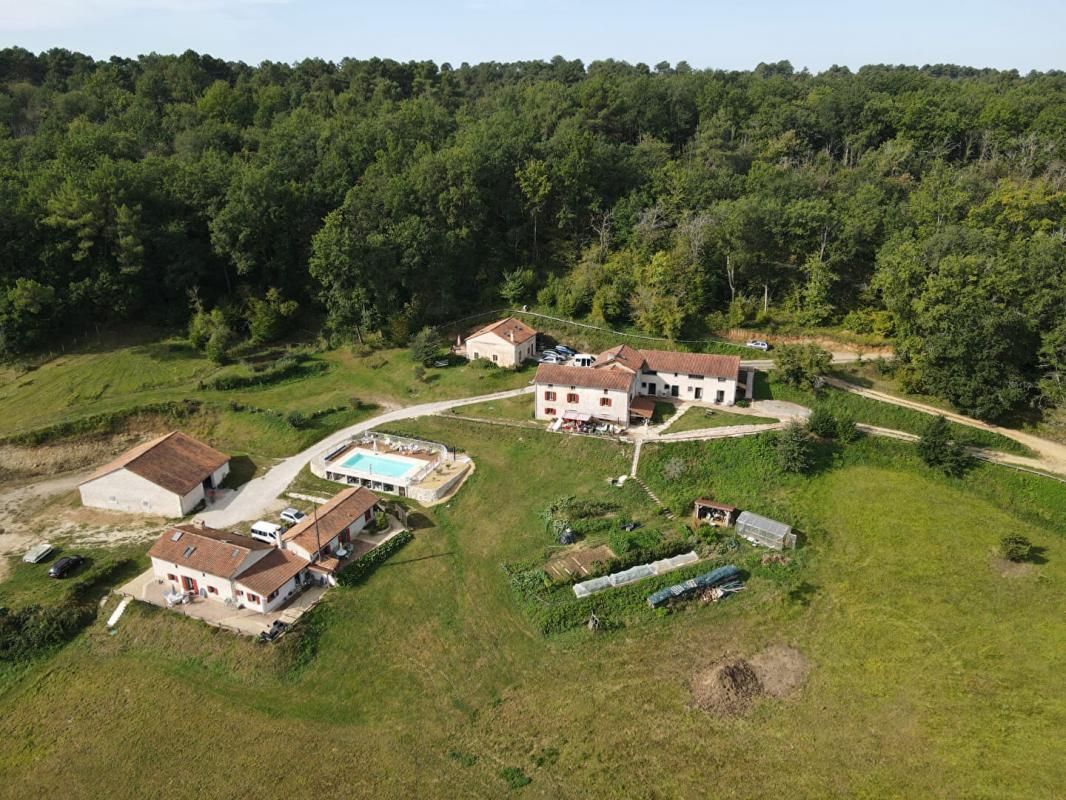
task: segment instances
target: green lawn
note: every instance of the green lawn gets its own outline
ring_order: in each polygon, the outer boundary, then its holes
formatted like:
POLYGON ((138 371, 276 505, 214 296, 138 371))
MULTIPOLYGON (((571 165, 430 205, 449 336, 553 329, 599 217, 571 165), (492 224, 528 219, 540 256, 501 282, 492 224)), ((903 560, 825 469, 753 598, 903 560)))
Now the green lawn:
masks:
POLYGON ((122 414, 147 405, 192 399, 201 402, 201 413, 166 420, 134 418, 123 424, 135 430, 178 427, 243 460, 238 478, 247 479, 259 473, 275 459, 297 452, 334 431, 381 412, 382 406, 408 405, 432 400, 491 393, 526 385, 533 367, 518 371, 462 363, 444 368, 427 368, 420 379, 407 351, 394 349, 358 356, 349 347, 313 354, 303 369, 291 378, 267 386, 222 391, 203 388, 204 382, 228 374, 251 374, 252 366, 238 363, 219 368, 180 340, 148 341, 143 333, 136 342, 108 342, 61 355, 24 374, 11 367, 0 367, 0 437, 43 428, 96 415, 122 414), (309 419, 297 428, 286 417, 296 410, 309 419))
POLYGON ((703 797, 714 787, 738 796, 1052 797, 1066 780, 1059 744, 1066 732, 1066 707, 1058 664, 1065 642, 1066 486, 986 465, 955 481, 923 468, 904 443, 868 439, 820 457, 821 470, 810 479, 776 475, 762 438, 646 446, 641 472, 669 502, 707 493, 794 522, 806 538, 806 550, 793 585, 753 578, 747 591, 725 604, 657 615, 613 633, 591 634, 583 629, 548 639, 536 634, 512 598, 500 564, 542 554, 547 536, 537 512, 560 494, 611 498, 605 477, 626 472, 631 451, 613 442, 510 429, 438 417, 392 427, 466 448, 478 467, 455 500, 430 512, 435 523, 358 587, 333 589, 314 615, 317 635, 303 654, 286 645, 263 647, 159 610, 133 605, 112 637, 98 624, 51 658, 0 680, 0 796, 141 797, 157 793, 305 797, 499 797, 508 794, 502 770, 516 767, 533 780, 521 793, 530 797, 703 797), (803 691, 785 700, 761 700, 745 718, 719 718, 690 708, 688 684, 693 674, 725 656, 749 655, 776 641, 798 648, 812 665, 803 691), (1044 550, 1027 574, 1005 577, 990 551, 1005 532, 1023 532, 1044 550))
POLYGON ((534 398, 532 394, 527 394, 512 397, 454 408, 452 413, 456 415, 534 423, 534 398))
MULTIPOLYGON (((817 393, 784 384, 774 378, 774 373, 758 372, 756 376, 755 400, 775 399, 793 402, 810 407, 819 404, 851 416, 856 422, 917 434, 921 434, 932 419, 932 415, 911 409, 867 398, 829 387, 822 389, 817 393)), ((1020 455, 1032 455, 1031 451, 1023 445, 1000 434, 951 422, 950 426, 954 435, 960 443, 970 446, 987 448, 1020 455)))
POLYGON ((779 421, 777 419, 750 415, 743 415, 721 410, 698 407, 691 407, 665 430, 669 433, 700 429, 744 425, 773 424, 779 421))

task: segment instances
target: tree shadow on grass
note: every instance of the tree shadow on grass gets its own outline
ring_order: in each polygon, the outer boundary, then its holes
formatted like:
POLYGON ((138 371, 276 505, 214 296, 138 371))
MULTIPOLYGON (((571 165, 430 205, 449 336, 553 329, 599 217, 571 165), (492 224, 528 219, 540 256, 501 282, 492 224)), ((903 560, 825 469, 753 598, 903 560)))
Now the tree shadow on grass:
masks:
POLYGON ((164 361, 183 360, 198 357, 200 353, 188 341, 172 341, 155 342, 141 345, 135 348, 134 352, 146 355, 157 361, 164 361))
POLYGON ((1029 556, 1026 560, 1029 563, 1040 565, 1048 564, 1048 560, 1046 556, 1047 548, 1033 545, 1031 549, 1029 556))
POLYGON ((451 557, 455 555, 452 551, 446 551, 442 552, 400 560, 391 560, 387 561, 380 566, 384 567, 389 567, 396 566, 428 560, 446 557, 451 557))
POLYGON ((254 477, 257 467, 253 460, 247 455, 236 455, 230 457, 230 470, 222 484, 223 488, 230 489, 235 489, 246 483, 254 477))
POLYGON ((412 512, 408 514, 406 522, 408 528, 412 531, 429 529, 435 527, 433 521, 425 514, 418 512, 412 512))
POLYGON ((813 598, 818 592, 820 587, 810 582, 804 581, 789 591, 788 598, 790 602, 806 607, 809 606, 813 598))

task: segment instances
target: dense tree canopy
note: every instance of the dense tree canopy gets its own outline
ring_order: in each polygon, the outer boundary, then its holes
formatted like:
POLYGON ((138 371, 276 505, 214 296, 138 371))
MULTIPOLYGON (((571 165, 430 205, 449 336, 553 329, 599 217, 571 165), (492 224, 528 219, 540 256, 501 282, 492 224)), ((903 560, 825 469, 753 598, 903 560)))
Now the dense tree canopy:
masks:
POLYGON ((908 381, 989 419, 1027 401, 1061 402, 1066 361, 1066 74, 1004 72, 951 66, 835 68, 814 76, 778 62, 745 73, 572 60, 460 66, 382 60, 246 65, 194 54, 99 61, 59 49, 38 55, 14 48, 0 53, 0 353, 11 356, 87 326, 138 318, 183 325, 195 311, 241 307, 253 338, 274 337, 282 301, 321 310, 332 335, 360 337, 377 330, 399 340, 429 324, 510 299, 535 300, 561 311, 675 337, 745 323, 843 324, 855 331, 895 335, 908 381))

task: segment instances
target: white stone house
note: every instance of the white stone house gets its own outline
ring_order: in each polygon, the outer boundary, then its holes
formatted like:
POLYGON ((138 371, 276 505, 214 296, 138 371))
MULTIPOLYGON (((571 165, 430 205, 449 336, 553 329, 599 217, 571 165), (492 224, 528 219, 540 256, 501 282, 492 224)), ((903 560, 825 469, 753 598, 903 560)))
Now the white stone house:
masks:
POLYGON ((736 400, 750 396, 750 377, 742 371, 738 357, 653 350, 638 350, 627 345, 621 345, 600 354, 592 367, 561 367, 553 365, 541 365, 534 379, 536 390, 535 415, 537 419, 573 418, 582 419, 583 415, 625 426, 633 419, 649 420, 654 410, 654 398, 661 397, 710 404, 733 405, 736 400))
POLYGON ((179 431, 175 431, 135 447, 97 470, 79 486, 82 504, 87 506, 129 512, 151 514, 174 518, 186 516, 205 498, 207 492, 219 487, 229 471, 229 456, 179 431))
POLYGON ((168 584, 171 591, 186 593, 203 599, 266 612, 276 609, 300 590, 303 584, 310 581, 309 562, 295 554, 286 552, 245 536, 192 525, 173 526, 162 534, 149 551, 153 572, 157 579, 168 584))
POLYGON ((200 600, 220 602, 265 613, 275 610, 312 583, 335 583, 334 575, 343 564, 337 554, 370 522, 379 499, 373 492, 361 487, 353 487, 344 490, 284 534, 279 547, 242 535, 195 525, 175 525, 162 534, 149 551, 154 576, 173 592, 184 593, 200 600))
POLYGON ((487 359, 501 367, 516 367, 535 356, 537 331, 512 316, 492 323, 481 328, 466 338, 464 346, 467 360, 487 359))
POLYGON ((378 495, 368 489, 356 486, 344 489, 284 533, 282 543, 284 549, 310 562, 312 569, 332 582, 332 576, 341 565, 336 555, 340 549, 347 549, 353 537, 362 531, 371 521, 379 501, 378 495))
POLYGON ((540 364, 534 379, 535 387, 535 417, 544 421, 559 418, 581 421, 592 418, 623 426, 628 426, 634 394, 633 374, 620 371, 546 364, 540 364))

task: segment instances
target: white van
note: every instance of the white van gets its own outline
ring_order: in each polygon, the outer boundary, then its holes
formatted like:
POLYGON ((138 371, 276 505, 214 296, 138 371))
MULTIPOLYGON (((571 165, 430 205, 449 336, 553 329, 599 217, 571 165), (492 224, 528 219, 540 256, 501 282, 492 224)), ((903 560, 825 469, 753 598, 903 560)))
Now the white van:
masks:
POLYGON ((573 356, 572 363, 574 366, 587 367, 591 367, 596 360, 594 355, 586 353, 580 353, 573 356))
POLYGON ((251 526, 251 537, 257 540, 276 546, 280 546, 282 535, 284 528, 279 525, 265 521, 259 520, 251 526))

